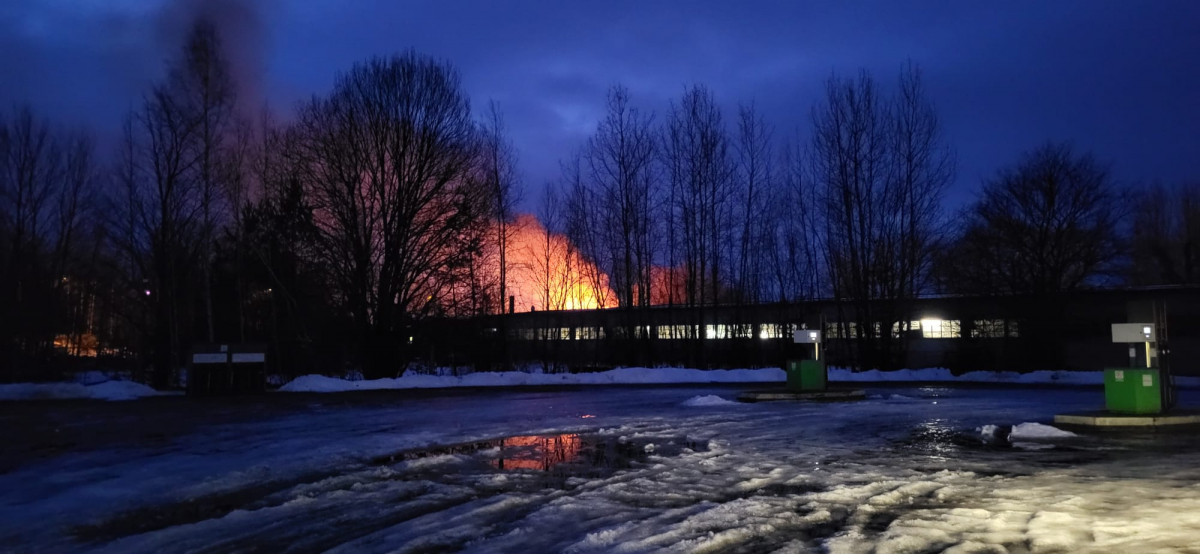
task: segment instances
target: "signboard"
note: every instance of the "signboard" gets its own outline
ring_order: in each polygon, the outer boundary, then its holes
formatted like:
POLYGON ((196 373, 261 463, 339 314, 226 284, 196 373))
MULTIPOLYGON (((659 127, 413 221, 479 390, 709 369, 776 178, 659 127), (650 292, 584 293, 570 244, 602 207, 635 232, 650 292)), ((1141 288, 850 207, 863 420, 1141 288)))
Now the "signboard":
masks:
POLYGON ((232 363, 265 363, 265 354, 260 352, 255 353, 236 353, 232 354, 232 363))
POLYGON ((224 353, 197 353, 193 355, 192 364, 205 364, 218 363, 223 364, 228 362, 228 355, 224 353))
POLYGON ((1112 342, 1117 343, 1134 343, 1157 342, 1155 326, 1150 323, 1127 323, 1123 324, 1112 324, 1112 342))
POLYGON ((819 344, 822 342, 821 337, 821 331, 802 329, 794 331, 794 343, 815 344, 819 344))

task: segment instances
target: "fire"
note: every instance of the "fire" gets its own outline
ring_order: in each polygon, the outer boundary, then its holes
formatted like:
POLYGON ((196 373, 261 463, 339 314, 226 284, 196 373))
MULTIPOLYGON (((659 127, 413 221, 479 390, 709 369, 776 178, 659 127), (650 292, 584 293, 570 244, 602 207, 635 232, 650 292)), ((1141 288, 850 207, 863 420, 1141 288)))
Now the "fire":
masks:
POLYGON ((607 276, 592 263, 579 254, 565 235, 547 232, 536 218, 528 214, 519 215, 510 228, 511 232, 507 250, 507 294, 515 297, 516 311, 593 309, 611 306, 615 301, 615 295, 609 287, 607 276))

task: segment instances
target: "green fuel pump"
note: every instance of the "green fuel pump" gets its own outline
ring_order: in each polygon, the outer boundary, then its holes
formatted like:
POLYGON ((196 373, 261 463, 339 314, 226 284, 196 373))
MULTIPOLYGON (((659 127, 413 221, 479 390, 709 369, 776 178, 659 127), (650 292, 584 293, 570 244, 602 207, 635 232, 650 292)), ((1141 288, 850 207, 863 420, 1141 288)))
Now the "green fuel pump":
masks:
POLYGON ((787 361, 787 389, 794 391, 822 391, 827 389, 827 369, 825 363, 821 358, 822 331, 818 330, 813 330, 802 328, 794 331, 793 338, 795 344, 813 344, 813 359, 792 359, 787 361))
POLYGON ((1112 324, 1112 342, 1129 345, 1129 368, 1106 368, 1104 378, 1106 409, 1111 412, 1126 414, 1160 414, 1173 407, 1175 400, 1175 389, 1173 380, 1163 359, 1166 353, 1158 325, 1153 323, 1112 324))

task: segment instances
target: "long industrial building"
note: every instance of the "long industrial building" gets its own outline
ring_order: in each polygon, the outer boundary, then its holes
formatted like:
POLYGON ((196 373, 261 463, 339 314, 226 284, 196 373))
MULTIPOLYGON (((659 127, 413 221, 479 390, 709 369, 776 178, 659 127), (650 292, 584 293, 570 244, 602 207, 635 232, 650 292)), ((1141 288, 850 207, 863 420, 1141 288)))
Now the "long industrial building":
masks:
POLYGON ((824 356, 830 364, 862 367, 884 365, 893 368, 945 367, 957 372, 980 370, 1024 371, 1045 370, 1092 370, 1129 364, 1128 346, 1111 343, 1110 324, 1158 318, 1164 334, 1163 359, 1177 375, 1200 374, 1200 286, 1175 286, 1089 290, 1047 297, 1029 296, 942 296, 907 300, 903 306, 887 306, 892 312, 909 314, 898 322, 874 322, 876 341, 888 341, 889 360, 872 359, 864 353, 851 303, 832 300, 734 306, 721 305, 697 307, 661 306, 643 308, 523 312, 427 326, 413 353, 430 364, 479 366, 540 363, 552 368, 575 371, 626 366, 676 365, 715 368, 780 366, 786 358, 811 356, 811 352, 791 341, 793 329, 823 329, 826 339, 824 356))

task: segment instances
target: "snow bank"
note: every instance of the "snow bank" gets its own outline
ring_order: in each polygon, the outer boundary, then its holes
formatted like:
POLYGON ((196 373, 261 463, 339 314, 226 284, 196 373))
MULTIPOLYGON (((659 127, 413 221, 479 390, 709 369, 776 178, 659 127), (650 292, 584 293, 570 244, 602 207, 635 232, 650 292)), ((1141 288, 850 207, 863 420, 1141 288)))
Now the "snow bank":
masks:
POLYGON ((1027 439, 1064 438, 1079 436, 1074 433, 1059 429, 1055 427, 1033 422, 1026 422, 1013 427, 1009 435, 1010 440, 1027 439))
MULTIPOLYGON (((548 374, 536 372, 482 372, 457 376, 442 372, 435 374, 420 374, 408 371, 398 378, 370 380, 333 378, 320 375, 301 376, 278 389, 285 392, 340 392, 361 390, 556 385, 676 384, 705 383, 761 383, 786 381, 785 372, 778 368, 719 370, 702 370, 682 368, 640 368, 630 367, 601 372, 572 374, 548 374)), ((972 372, 957 376, 944 368, 908 369, 892 371, 875 370, 855 372, 845 368, 829 368, 830 382, 879 383, 921 382, 1074 385, 1103 385, 1103 373, 1098 371, 1040 371, 1023 374, 1012 372, 972 372)), ((1177 378, 1178 384, 1186 386, 1200 385, 1200 378, 1177 378)))
POLYGON ((113 401, 121 401, 165 394, 145 385, 129 381, 107 381, 89 385, 78 383, 24 383, 0 385, 0 400, 84 399, 89 399, 113 401))
POLYGON ((674 384, 705 383, 744 383, 777 382, 785 380, 785 373, 777 368, 721 370, 702 370, 679 368, 619 368, 604 372, 569 374, 555 374, 512 372, 482 372, 460 376, 405 373, 401 378, 352 381, 318 375, 307 375, 298 378, 278 389, 285 392, 339 392, 361 390, 471 387, 489 387, 551 385, 674 384))
POLYGON ((736 402, 728 400, 716 395, 699 395, 693 397, 682 403, 683 406, 694 407, 707 407, 720 406, 735 405, 738 403, 736 402))
POLYGON ((1016 446, 1039 448, 1037 441, 1042 440, 1078 437, 1077 434, 1048 425, 1032 422, 1027 422, 1012 426, 985 425, 976 429, 982 436, 985 442, 1007 441, 1016 446), (1030 443, 1024 441, 1035 441, 1030 443))

